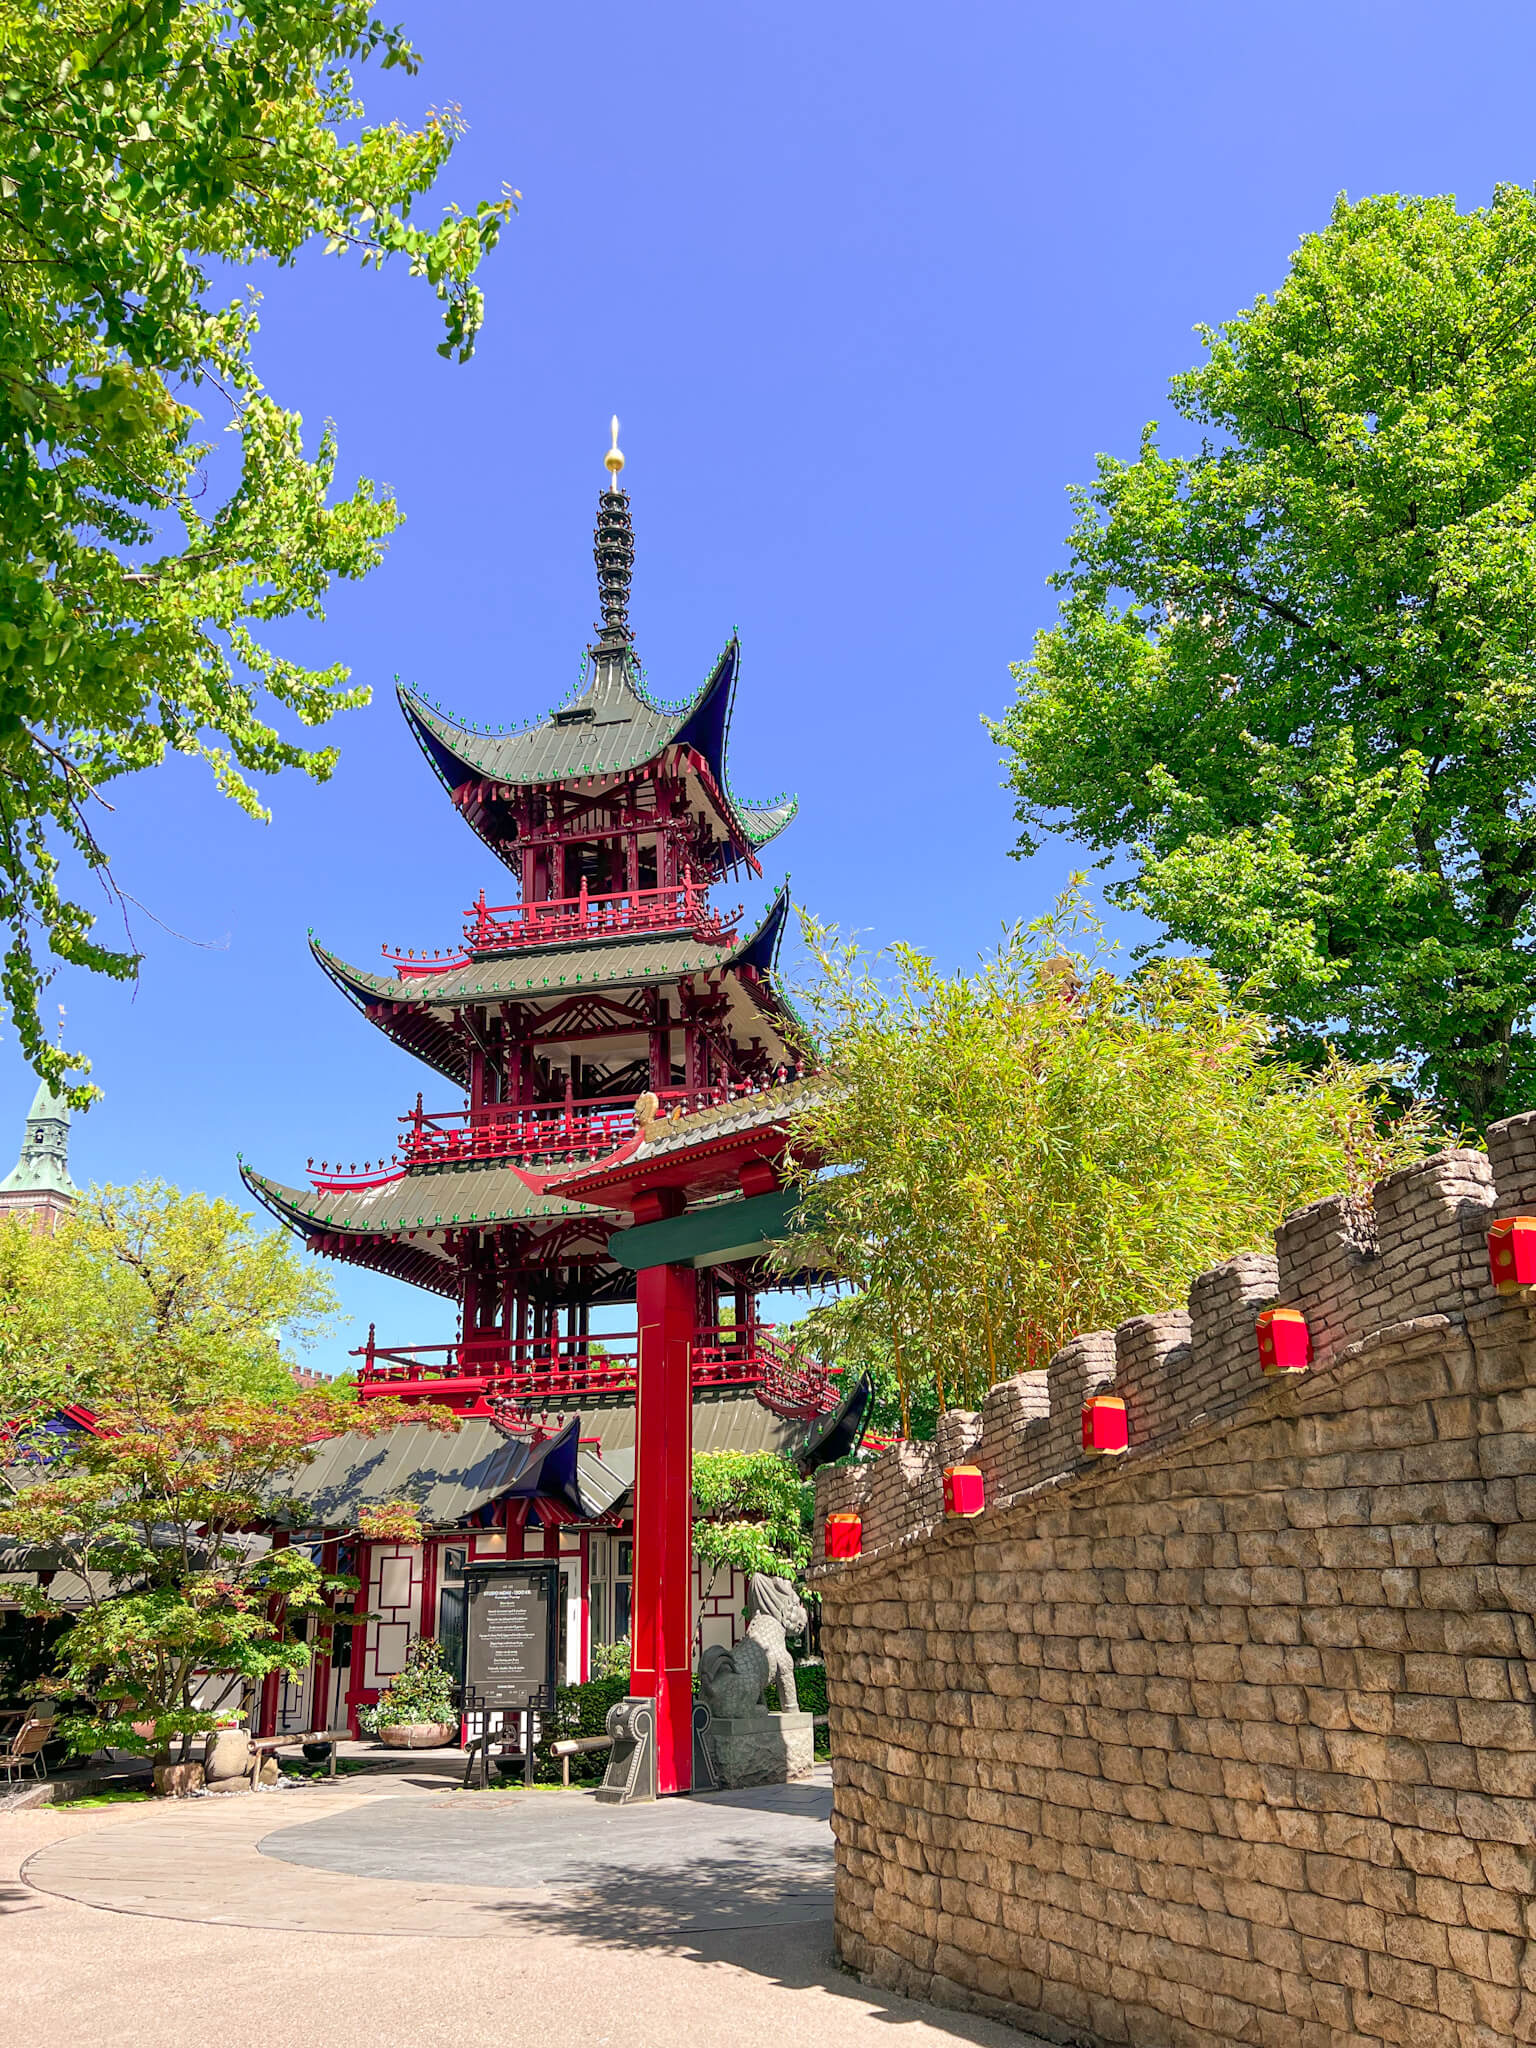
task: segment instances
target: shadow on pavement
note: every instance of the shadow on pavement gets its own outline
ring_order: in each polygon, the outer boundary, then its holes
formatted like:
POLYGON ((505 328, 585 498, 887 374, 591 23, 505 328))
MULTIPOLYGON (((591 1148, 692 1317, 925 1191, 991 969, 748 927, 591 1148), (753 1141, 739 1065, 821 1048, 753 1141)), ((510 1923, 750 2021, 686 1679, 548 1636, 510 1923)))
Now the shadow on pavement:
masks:
POLYGON ((593 1893, 561 1891, 541 1900, 508 1901, 505 1906, 476 1903, 471 1912, 505 1914, 532 1932, 559 1936, 602 1950, 663 1951, 705 1967, 730 1966, 792 1990, 814 1990, 858 2001, 874 2017, 893 2026, 919 2024, 982 2048, 1029 2048, 1035 2038, 985 2018, 922 2003, 861 1982, 841 1970, 834 1955, 831 1888, 824 1850, 807 1850, 800 1867, 780 1849, 772 1872, 755 1872, 749 1854, 704 1858, 659 1880, 655 1872, 637 1873, 618 1862, 592 1870, 593 1893))
POLYGON ((858 2001, 873 2017, 893 2025, 921 2024, 963 2042, 1024 2048, 1033 2040, 994 2021, 912 2001, 860 1982, 840 1971, 833 1952, 833 1864, 830 1786, 823 1775, 812 1782, 708 1794, 629 1808, 603 1807, 588 1796, 494 1793, 419 1801, 369 1800, 364 1807, 267 1835, 259 1845, 263 1854, 310 1867, 407 1882, 449 1883, 504 1890, 505 1898, 464 1897, 465 1921, 492 1915, 508 1932, 557 1937, 598 1950, 666 1953, 706 1968, 732 1967, 788 1989, 813 1991, 858 2001))
POLYGON ((833 1893, 830 1858, 821 1842, 798 1848, 776 1845, 770 1859, 756 1856, 750 1837, 718 1844, 678 1867, 632 1866, 627 1861, 585 1858, 569 1877, 549 1883, 545 1896, 526 1896, 496 1904, 474 1903, 469 1912, 508 1914, 542 1931, 561 1932, 608 1946, 655 1948, 692 1934, 810 1923, 824 1928, 830 1941, 833 1893))

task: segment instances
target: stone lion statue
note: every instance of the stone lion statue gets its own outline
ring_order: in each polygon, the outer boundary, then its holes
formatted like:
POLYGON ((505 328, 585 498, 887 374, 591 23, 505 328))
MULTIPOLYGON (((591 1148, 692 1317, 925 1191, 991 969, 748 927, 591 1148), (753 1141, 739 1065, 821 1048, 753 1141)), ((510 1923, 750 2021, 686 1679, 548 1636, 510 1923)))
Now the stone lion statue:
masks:
POLYGON ((760 1573, 751 1576, 748 1589, 749 1623, 746 1637, 730 1649, 714 1644, 703 1650, 700 1661, 700 1689, 711 1714, 724 1719, 740 1719, 756 1710, 769 1684, 777 1684, 780 1712, 799 1712, 793 1664, 787 1648, 786 1636, 803 1632, 807 1624, 807 1614, 788 1579, 760 1573))
POLYGON ((780 1712, 799 1712, 794 1667, 785 1640, 789 1634, 802 1634, 807 1625, 807 1614, 789 1579, 757 1572, 750 1577, 748 1591, 749 1622, 747 1637, 761 1648, 768 1664, 768 1682, 777 1684, 780 1712))
POLYGON ((704 1702, 714 1717, 733 1720, 752 1714, 757 1708, 769 1677, 768 1661, 760 1645, 747 1637, 731 1648, 711 1644, 703 1650, 700 1660, 700 1689, 704 1702))

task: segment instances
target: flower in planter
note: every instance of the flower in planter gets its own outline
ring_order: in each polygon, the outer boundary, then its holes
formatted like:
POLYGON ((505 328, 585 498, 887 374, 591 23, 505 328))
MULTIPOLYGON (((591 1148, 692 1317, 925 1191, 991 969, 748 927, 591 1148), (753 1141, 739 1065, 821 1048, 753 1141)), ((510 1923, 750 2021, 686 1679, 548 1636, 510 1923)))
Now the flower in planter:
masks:
POLYGON ((442 1648, 435 1639, 423 1636, 414 1640, 408 1648, 406 1666, 390 1682, 378 1704, 360 1711, 358 1724, 368 1733, 377 1733, 381 1728, 423 1723, 450 1724, 458 1719, 455 1681, 444 1662, 442 1648))

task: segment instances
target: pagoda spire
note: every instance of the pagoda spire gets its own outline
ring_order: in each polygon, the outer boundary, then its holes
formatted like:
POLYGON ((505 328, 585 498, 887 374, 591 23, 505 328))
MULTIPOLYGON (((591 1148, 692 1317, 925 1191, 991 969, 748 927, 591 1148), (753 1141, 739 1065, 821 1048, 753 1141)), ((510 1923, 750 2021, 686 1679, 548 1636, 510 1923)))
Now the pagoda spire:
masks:
POLYGON ((612 417, 612 444, 603 461, 611 479, 600 496, 597 525, 594 534, 594 557, 597 569, 602 620, 593 652, 600 658, 622 657, 632 643, 627 607, 633 568, 634 539, 630 516, 630 500, 618 481, 626 460, 618 446, 619 420, 612 417))

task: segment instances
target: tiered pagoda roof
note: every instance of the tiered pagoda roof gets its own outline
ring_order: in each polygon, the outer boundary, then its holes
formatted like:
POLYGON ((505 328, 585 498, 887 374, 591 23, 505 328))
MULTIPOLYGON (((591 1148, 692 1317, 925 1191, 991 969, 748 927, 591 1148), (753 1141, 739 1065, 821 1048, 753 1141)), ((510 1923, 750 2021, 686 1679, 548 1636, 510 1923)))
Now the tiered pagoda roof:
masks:
POLYGON ((534 724, 507 733, 469 726, 428 705, 417 693, 401 686, 399 699, 424 755, 473 828, 509 864, 519 831, 509 801, 516 790, 619 782, 675 749, 692 810, 708 819, 718 868, 739 861, 759 873, 758 853, 796 816, 797 800, 787 796, 762 804, 739 799, 730 788, 726 756, 740 657, 740 642, 734 635, 698 693, 679 706, 662 705, 646 694, 637 661, 628 647, 589 655, 576 696, 534 724))
POLYGON ((463 1301, 466 1344, 493 1328, 507 1345, 546 1340, 549 1319, 530 1310, 633 1299, 633 1280, 607 1249, 617 1212, 554 1185, 581 1160, 609 1155, 636 1132, 636 1103, 648 1094, 667 1116, 760 1091, 799 1060, 807 1033, 774 976, 790 903, 786 886, 747 935, 710 901, 710 886, 737 866, 760 872, 757 854, 795 815, 793 799, 747 805, 731 793, 726 758, 741 651, 734 635, 698 693, 671 707, 650 697, 633 650, 627 607, 634 543, 616 448, 607 460, 614 482, 600 497, 595 549, 602 617, 574 697, 532 725, 512 731, 475 730, 403 689, 400 702, 420 746, 467 821, 519 877, 517 901, 471 908, 461 945, 433 956, 386 952, 382 972, 355 966, 311 938, 322 971, 378 1029, 468 1097, 462 1109, 415 1104, 386 1167, 311 1165, 311 1187, 296 1187, 241 1165, 250 1192, 317 1251, 463 1301))
POLYGON ((521 1224, 537 1242, 542 1263, 607 1260, 607 1237, 619 1219, 612 1210, 542 1191, 548 1176, 505 1164, 417 1168, 379 1179, 371 1185, 293 1188, 241 1164, 243 1182, 272 1215, 305 1237, 312 1249, 378 1270, 432 1292, 454 1297, 462 1284, 455 1241, 469 1233, 521 1224))
POLYGON ((781 889, 755 930, 738 944, 710 945, 687 932, 639 938, 623 934, 562 947, 521 947, 512 953, 472 952, 462 964, 391 975, 355 968, 311 938, 311 950, 325 973, 382 1032, 460 1087, 467 1085, 469 1049, 457 1020, 466 1006, 516 1002, 537 1014, 551 1012, 578 997, 601 998, 671 986, 686 977, 699 977, 717 987, 742 1038, 762 1037, 775 1064, 794 1059, 793 1042, 804 1036, 789 1002, 773 979, 789 908, 788 886, 781 889))
POLYGON ((758 851, 791 821, 797 805, 785 796, 766 804, 741 802, 731 791, 726 756, 741 651, 734 635, 695 697, 667 706, 649 696, 632 644, 627 605, 635 551, 628 500, 614 468, 612 486, 601 496, 594 545, 603 618, 573 698, 534 723, 508 732, 468 726, 404 688, 400 700, 420 746, 453 800, 486 843, 511 867, 538 824, 537 793, 578 791, 593 804, 622 804, 664 772, 680 786, 696 835, 691 857, 711 876, 742 865, 759 874, 758 851))

